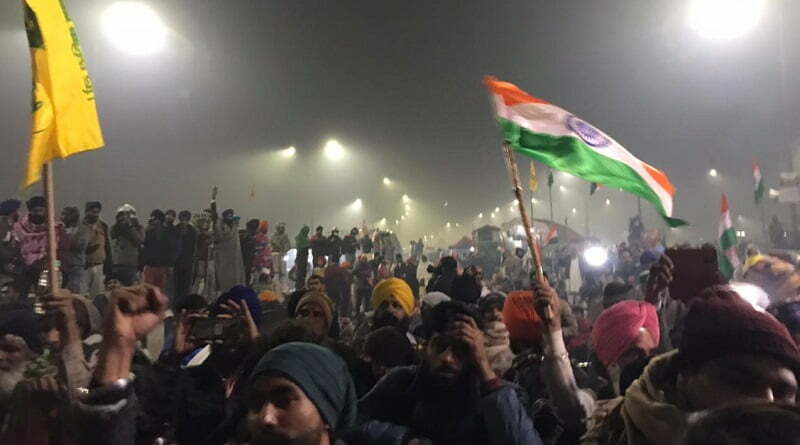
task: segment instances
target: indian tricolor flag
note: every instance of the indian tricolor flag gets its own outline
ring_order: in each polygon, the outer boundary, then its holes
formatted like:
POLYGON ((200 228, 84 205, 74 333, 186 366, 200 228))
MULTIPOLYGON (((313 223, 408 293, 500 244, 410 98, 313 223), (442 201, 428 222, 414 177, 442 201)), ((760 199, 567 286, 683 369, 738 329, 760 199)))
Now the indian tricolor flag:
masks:
POLYGON ((587 122, 557 106, 529 95, 514 85, 486 76, 485 82, 492 95, 498 120, 504 134, 505 141, 515 151, 558 170, 564 171, 587 181, 625 190, 652 202, 670 226, 674 227, 687 224, 681 220, 672 218, 674 187, 663 172, 639 160, 613 139, 587 122))
POLYGON ((719 224, 719 246, 720 250, 719 267, 722 275, 729 279, 733 276, 739 261, 736 249, 737 239, 735 231, 732 224, 727 196, 723 194, 721 200, 721 212, 719 224))
POLYGON ((754 191, 755 203, 758 204, 762 200, 764 193, 764 185, 763 180, 760 169, 755 159, 752 164, 754 184, 754 191))

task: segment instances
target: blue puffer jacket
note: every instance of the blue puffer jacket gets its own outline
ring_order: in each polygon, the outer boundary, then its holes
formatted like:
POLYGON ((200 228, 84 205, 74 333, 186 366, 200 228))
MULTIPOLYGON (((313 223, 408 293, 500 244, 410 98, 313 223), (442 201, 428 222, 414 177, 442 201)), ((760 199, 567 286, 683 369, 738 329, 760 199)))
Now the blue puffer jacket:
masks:
POLYGON ((473 388, 472 396, 469 388, 459 387, 453 393, 424 388, 418 366, 395 368, 381 380, 359 403, 359 414, 364 422, 357 429, 364 443, 402 444, 413 438, 428 438, 438 445, 458 444, 463 445, 538 445, 543 444, 523 403, 520 389, 513 384, 503 381, 491 388, 473 388), (406 428, 389 429, 383 422, 406 428))

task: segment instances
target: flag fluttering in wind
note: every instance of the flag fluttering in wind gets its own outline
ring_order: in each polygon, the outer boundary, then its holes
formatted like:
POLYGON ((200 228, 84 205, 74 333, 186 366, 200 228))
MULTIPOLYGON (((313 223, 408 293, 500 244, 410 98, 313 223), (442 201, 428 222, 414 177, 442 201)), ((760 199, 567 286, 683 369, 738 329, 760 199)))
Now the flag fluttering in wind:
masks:
POLYGON ((514 85, 486 76, 485 82, 491 93, 495 107, 498 121, 504 134, 505 143, 509 145, 517 152, 558 170, 564 171, 587 181, 622 189, 639 196, 651 202, 670 226, 676 227, 687 223, 672 217, 674 188, 665 173, 639 160, 613 139, 587 122, 557 106, 529 95, 514 85))
POLYGON ((763 180, 760 169, 755 159, 752 164, 754 184, 754 193, 755 203, 758 204, 762 200, 764 193, 764 185, 763 180))
POLYGON ((558 236, 557 226, 556 225, 552 225, 544 240, 544 245, 546 246, 547 245, 554 240, 557 240, 558 236))
POLYGON ((719 246, 720 252, 719 267, 722 275, 729 279, 733 276, 739 261, 736 249, 737 239, 735 231, 732 224, 727 196, 723 194, 721 200, 721 211, 719 225, 719 246))
POLYGON ((61 0, 24 0, 25 25, 31 54, 33 81, 32 116, 32 133, 29 150, 29 158, 23 186, 27 187, 39 180, 43 165, 54 159, 67 157, 77 153, 102 147, 104 143, 95 106, 95 95, 74 25, 61 0))
POLYGON ((531 193, 535 193, 538 189, 538 182, 536 174, 535 163, 534 161, 530 161, 529 180, 529 186, 531 193))

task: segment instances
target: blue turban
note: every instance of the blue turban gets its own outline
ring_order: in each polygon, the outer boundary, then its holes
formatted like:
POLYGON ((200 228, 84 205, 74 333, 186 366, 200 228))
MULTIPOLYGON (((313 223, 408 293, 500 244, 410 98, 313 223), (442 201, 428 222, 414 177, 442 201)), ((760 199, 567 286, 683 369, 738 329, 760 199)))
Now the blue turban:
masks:
POLYGON ((233 287, 227 292, 222 294, 213 305, 219 311, 221 304, 229 301, 233 301, 237 304, 242 301, 245 301, 250 311, 252 317, 256 325, 260 327, 262 316, 262 311, 260 302, 254 290, 248 287, 238 285, 233 287))

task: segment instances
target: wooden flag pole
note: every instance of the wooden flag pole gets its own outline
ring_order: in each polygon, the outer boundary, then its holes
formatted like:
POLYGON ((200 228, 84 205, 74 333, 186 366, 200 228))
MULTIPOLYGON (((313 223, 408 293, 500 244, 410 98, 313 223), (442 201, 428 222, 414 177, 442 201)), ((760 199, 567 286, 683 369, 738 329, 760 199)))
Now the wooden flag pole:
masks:
POLYGON ((43 172, 44 192, 47 208, 47 235, 48 257, 48 286, 51 293, 54 293, 58 288, 60 280, 59 273, 59 266, 57 256, 57 248, 58 244, 56 236, 55 219, 54 186, 53 177, 52 162, 48 162, 43 165, 43 172))
POLYGON ((507 144, 504 144, 503 149, 505 156, 506 165, 509 171, 512 183, 514 193, 516 197, 523 226, 526 236, 528 246, 532 254, 537 281, 541 283, 545 282, 543 274, 542 263, 538 250, 535 245, 529 217, 525 207, 517 166, 513 152, 507 144))

